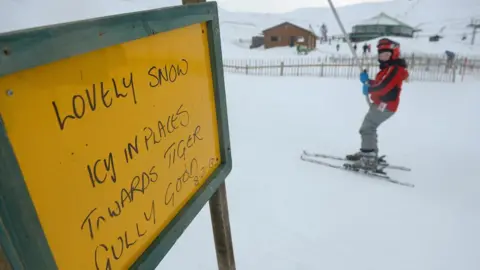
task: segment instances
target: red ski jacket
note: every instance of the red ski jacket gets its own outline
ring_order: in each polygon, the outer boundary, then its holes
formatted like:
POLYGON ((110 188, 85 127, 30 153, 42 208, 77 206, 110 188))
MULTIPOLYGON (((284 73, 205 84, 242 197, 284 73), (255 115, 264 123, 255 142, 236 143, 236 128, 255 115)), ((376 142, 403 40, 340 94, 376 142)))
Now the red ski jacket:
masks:
POLYGON ((379 105, 382 103, 385 103, 386 109, 392 112, 396 112, 398 108, 402 86, 403 81, 408 78, 409 75, 405 61, 402 59, 397 59, 381 65, 380 70, 376 76, 374 80, 369 80, 369 90, 370 96, 374 104, 379 105))

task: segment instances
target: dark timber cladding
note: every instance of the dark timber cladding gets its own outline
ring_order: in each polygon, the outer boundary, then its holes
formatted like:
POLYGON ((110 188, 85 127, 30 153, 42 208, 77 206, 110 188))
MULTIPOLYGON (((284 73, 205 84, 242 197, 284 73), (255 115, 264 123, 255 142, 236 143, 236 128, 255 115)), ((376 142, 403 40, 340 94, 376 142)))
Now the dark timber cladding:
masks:
POLYGON ((316 46, 316 35, 309 30, 298 26, 288 22, 283 23, 267 29, 263 30, 265 48, 269 48, 286 46, 290 46, 292 47, 298 44, 306 46, 309 49, 314 49, 316 46))

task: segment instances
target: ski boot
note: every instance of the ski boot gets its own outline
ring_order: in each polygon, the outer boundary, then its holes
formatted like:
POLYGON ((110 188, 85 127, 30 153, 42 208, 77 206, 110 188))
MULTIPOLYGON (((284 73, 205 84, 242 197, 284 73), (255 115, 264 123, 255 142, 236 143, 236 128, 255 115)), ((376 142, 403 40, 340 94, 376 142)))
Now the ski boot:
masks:
MULTIPOLYGON (((360 160, 367 152, 364 152, 360 151, 353 154, 347 155, 346 158, 349 161, 353 161, 355 162, 360 160)), ((377 163, 381 168, 383 171, 383 168, 387 167, 388 165, 387 161, 385 159, 386 156, 385 155, 379 156, 375 153, 377 152, 372 152, 376 154, 377 163)))
POLYGON ((354 162, 351 164, 345 164, 345 167, 356 171, 360 170, 360 169, 377 173, 386 174, 383 170, 388 165, 384 159, 383 160, 384 156, 378 157, 377 152, 364 152, 360 151, 352 155, 347 155, 346 159, 354 162))

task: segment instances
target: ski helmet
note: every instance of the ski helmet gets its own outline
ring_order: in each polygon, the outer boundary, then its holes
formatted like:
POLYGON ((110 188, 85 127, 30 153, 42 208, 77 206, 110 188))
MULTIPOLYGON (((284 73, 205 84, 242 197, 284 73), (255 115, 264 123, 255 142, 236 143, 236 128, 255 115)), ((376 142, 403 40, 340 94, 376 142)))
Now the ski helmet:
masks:
POLYGON ((387 51, 392 53, 391 59, 394 60, 394 59, 398 59, 400 56, 400 45, 399 43, 394 41, 387 38, 383 38, 378 41, 377 46, 378 53, 384 52, 387 51))

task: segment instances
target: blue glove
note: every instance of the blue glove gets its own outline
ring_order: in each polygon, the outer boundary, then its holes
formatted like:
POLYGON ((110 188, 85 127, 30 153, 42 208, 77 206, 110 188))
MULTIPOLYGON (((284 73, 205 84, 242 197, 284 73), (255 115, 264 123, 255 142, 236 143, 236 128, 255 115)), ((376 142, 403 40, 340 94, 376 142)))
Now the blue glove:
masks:
POLYGON ((364 95, 368 95, 369 93, 368 88, 369 90, 369 85, 365 83, 364 85, 363 83, 363 86, 362 91, 364 95))
POLYGON ((364 84, 369 81, 369 77, 367 72, 366 71, 362 71, 364 72, 360 73, 360 81, 364 84))

